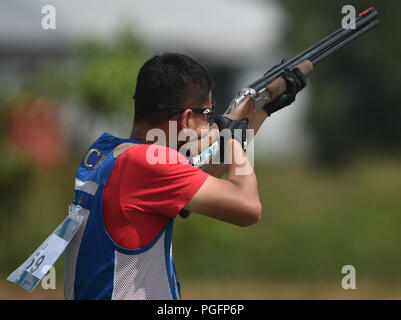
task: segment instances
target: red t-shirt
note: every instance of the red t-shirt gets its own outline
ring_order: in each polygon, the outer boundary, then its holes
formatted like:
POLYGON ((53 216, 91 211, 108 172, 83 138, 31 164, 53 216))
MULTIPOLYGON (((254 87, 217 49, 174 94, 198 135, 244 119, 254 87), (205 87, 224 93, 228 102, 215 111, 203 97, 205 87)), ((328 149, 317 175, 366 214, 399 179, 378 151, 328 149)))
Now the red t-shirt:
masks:
POLYGON ((193 196, 202 185, 208 176, 208 174, 193 166, 181 155, 177 151, 164 147, 158 146, 156 152, 163 152, 167 156, 165 164, 151 164, 147 159, 147 150, 152 145, 144 144, 130 147, 119 156, 115 163, 104 190, 103 199, 103 217, 106 228, 111 238, 120 246, 129 249, 137 249, 145 246, 154 240, 166 224, 169 218, 175 218, 179 212, 193 196), (174 156, 177 161, 169 161, 174 156))

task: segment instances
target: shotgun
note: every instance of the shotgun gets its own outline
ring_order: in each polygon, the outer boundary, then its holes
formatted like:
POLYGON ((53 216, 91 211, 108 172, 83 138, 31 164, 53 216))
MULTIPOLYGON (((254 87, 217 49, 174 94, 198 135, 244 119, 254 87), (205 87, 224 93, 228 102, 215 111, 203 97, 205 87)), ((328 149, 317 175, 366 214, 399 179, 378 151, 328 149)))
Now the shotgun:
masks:
MULTIPOLYGON (((307 77, 312 73, 315 66, 319 63, 345 46, 377 26, 378 22, 378 12, 373 6, 359 14, 355 21, 355 28, 349 29, 340 28, 290 60, 274 67, 268 71, 265 75, 239 91, 238 95, 234 98, 224 114, 228 118, 235 120, 240 120, 248 118, 250 129, 253 129, 255 134, 268 116, 263 109, 263 106, 279 97, 287 91, 286 83, 282 75, 285 69, 290 69, 299 68, 302 73, 307 77)), ((217 125, 214 123, 206 135, 198 139, 191 140, 181 147, 179 151, 195 166, 201 168, 210 163, 210 160, 216 156, 219 152, 218 139, 219 141, 219 133, 217 125), (197 154, 192 153, 197 149, 197 154), (204 149, 206 145, 208 148, 204 149)))

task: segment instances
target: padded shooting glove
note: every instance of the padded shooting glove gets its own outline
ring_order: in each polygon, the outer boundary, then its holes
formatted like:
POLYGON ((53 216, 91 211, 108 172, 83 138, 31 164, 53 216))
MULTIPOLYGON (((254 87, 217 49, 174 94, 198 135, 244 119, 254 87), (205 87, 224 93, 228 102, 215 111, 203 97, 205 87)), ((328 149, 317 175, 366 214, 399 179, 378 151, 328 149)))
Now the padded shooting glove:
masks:
POLYGON ((218 115, 215 117, 215 121, 219 128, 220 136, 223 136, 229 132, 231 138, 237 140, 241 144, 244 151, 246 151, 247 145, 247 134, 246 130, 249 129, 249 123, 248 119, 240 120, 232 120, 228 118, 223 115, 218 115))
POLYGON ((228 118, 223 115, 218 115, 215 117, 215 121, 219 128, 220 134, 220 161, 224 161, 224 143, 231 138, 237 140, 241 145, 245 152, 247 148, 247 129, 249 129, 249 123, 248 119, 240 120, 232 120, 228 118))
POLYGON ((284 69, 283 77, 286 81, 287 91, 277 99, 265 105, 264 108, 269 116, 273 113, 293 103, 298 92, 302 90, 306 86, 307 82, 306 83, 306 78, 303 74, 299 69, 300 68, 296 68, 291 71, 288 69, 284 69))

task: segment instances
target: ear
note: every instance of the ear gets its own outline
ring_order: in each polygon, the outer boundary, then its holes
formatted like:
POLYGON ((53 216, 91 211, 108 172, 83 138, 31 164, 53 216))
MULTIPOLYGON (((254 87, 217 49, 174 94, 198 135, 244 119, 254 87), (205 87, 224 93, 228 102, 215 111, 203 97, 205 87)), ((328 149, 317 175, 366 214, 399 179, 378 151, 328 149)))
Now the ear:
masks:
POLYGON ((189 128, 189 124, 190 120, 191 119, 193 115, 193 111, 190 109, 186 109, 181 115, 178 122, 179 130, 180 130, 184 129, 189 128))

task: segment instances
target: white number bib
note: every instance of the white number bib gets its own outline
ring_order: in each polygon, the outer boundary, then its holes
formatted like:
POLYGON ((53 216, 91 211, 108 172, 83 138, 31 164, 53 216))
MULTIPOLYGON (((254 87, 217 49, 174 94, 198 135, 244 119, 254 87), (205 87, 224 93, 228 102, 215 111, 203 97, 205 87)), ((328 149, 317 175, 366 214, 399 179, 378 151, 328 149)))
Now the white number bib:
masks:
POLYGON ((82 207, 75 205, 70 205, 68 215, 65 219, 41 245, 22 265, 9 275, 7 280, 16 283, 27 290, 31 292, 47 273, 42 270, 49 270, 43 266, 53 266, 54 264, 64 251, 81 225, 83 220, 83 217, 80 212, 82 207))

